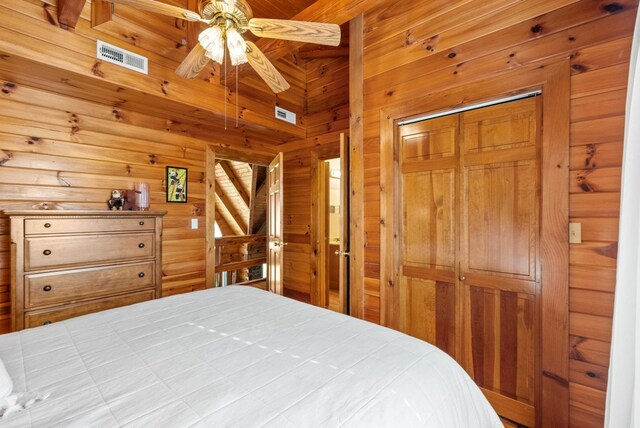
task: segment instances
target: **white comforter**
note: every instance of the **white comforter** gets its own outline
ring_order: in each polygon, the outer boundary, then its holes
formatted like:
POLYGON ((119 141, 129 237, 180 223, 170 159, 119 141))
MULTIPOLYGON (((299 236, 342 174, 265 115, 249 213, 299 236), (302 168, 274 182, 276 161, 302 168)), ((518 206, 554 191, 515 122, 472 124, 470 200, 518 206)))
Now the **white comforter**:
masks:
POLYGON ((0 336, 0 355, 13 379, 16 391, 50 393, 49 398, 0 422, 0 426, 19 427, 300 427, 498 427, 502 426, 483 395, 466 374, 450 357, 427 343, 379 326, 248 287, 228 287, 166 298, 85 316, 46 326, 0 336))

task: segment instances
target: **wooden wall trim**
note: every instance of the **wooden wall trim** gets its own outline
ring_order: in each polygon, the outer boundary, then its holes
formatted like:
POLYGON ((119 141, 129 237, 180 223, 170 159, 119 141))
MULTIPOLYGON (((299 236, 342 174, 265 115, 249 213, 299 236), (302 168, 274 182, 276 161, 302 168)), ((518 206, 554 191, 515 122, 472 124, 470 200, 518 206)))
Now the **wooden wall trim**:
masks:
POLYGON ((397 232, 396 209, 394 205, 394 198, 398 191, 397 187, 398 183, 394 176, 398 166, 398 160, 394 149, 396 136, 395 131, 395 119, 391 112, 380 110, 380 180, 381 184, 380 215, 380 248, 381 254, 380 277, 381 284, 380 289, 380 324, 395 329, 399 329, 399 300, 397 283, 398 277, 395 259, 398 247, 397 242, 397 232), (384 183, 394 183, 393 188, 387 188, 384 183), (393 249, 388 252, 384 249, 393 249))
POLYGON ((112 17, 113 10, 114 4, 108 1, 102 0, 91 0, 91 28, 96 27, 107 22, 111 21, 112 17))
POLYGON ((320 268, 324 262, 324 240, 320 232, 323 218, 322 213, 322 208, 319 204, 319 198, 323 191, 320 163, 321 161, 316 150, 312 150, 310 164, 311 211, 310 224, 310 241, 311 245, 310 266, 310 279, 311 283, 310 294, 310 303, 317 306, 326 307, 326 297, 323 286, 324 278, 324 271, 320 268))
POLYGON ((205 267, 205 288, 215 288, 215 218, 216 210, 215 206, 216 198, 215 168, 216 162, 216 154, 214 149, 208 144, 206 150, 205 183, 206 188, 205 192, 206 232, 206 244, 205 267))
MULTIPOLYGON (((212 143, 207 145, 206 149, 205 182, 206 187, 205 191, 206 209, 206 254, 205 259, 206 283, 206 288, 211 288, 215 287, 215 237, 214 237, 216 217, 217 213, 216 206, 216 195, 222 200, 227 199, 216 186, 216 181, 215 172, 216 162, 222 160, 227 160, 243 162, 264 166, 268 166, 277 154, 275 147, 273 155, 239 150, 228 146, 222 143, 212 143)), ((227 204, 227 209, 231 214, 236 222, 238 227, 242 232, 246 232, 247 226, 240 223, 237 216, 229 209, 233 204, 227 204)))
POLYGON ((543 288, 540 306, 541 325, 539 378, 541 387, 536 419, 542 427, 568 426, 569 416, 569 302, 568 274, 569 264, 568 227, 570 80, 569 61, 559 62, 546 62, 544 66, 526 67, 522 70, 504 73, 494 77, 415 99, 410 103, 396 104, 380 110, 380 159, 381 183, 394 182, 394 188, 381 187, 381 219, 380 232, 381 264, 380 268, 381 324, 398 329, 398 290, 395 258, 397 254, 397 207, 393 206, 398 184, 393 175, 397 160, 394 151, 396 121, 418 115, 496 98, 540 87, 543 91, 542 200, 541 258, 543 288))
POLYGON ((85 0, 58 0, 58 19, 60 27, 67 30, 74 30, 79 19, 83 8, 85 4, 85 0))
POLYGON ((541 369, 542 373, 541 400, 537 419, 542 427, 567 426, 569 422, 569 265, 568 225, 569 217, 569 186, 570 93, 570 64, 568 59, 550 70, 543 91, 542 180, 541 243, 540 249, 542 288, 541 317, 541 369))
POLYGON ((364 123, 364 65, 363 61, 364 53, 364 17, 361 13, 350 22, 350 80, 349 89, 350 111, 350 144, 351 148, 350 159, 351 200, 350 225, 350 243, 351 247, 350 256, 350 315, 362 319, 364 315, 364 245, 365 241, 364 232, 364 123))

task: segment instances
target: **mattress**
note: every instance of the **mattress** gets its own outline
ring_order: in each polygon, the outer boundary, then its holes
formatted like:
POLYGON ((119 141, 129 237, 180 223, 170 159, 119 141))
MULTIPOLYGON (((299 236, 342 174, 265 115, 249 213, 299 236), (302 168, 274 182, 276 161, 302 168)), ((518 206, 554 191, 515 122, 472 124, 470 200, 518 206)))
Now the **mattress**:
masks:
POLYGON ((455 361, 432 345, 380 326, 249 287, 227 287, 169 297, 71 319, 45 326, 0 336, 0 354, 15 385, 14 390, 50 394, 47 399, 0 422, 1 427, 367 427, 501 427, 499 420, 479 389, 455 361))

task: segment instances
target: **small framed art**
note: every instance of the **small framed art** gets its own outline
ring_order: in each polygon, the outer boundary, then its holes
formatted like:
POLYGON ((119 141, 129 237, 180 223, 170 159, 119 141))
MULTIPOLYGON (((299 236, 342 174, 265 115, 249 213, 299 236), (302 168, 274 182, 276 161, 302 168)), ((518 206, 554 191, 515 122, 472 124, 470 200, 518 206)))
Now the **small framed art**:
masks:
POLYGON ((187 180, 188 172, 186 168, 183 168, 171 166, 166 166, 166 202, 183 203, 187 203, 187 180))

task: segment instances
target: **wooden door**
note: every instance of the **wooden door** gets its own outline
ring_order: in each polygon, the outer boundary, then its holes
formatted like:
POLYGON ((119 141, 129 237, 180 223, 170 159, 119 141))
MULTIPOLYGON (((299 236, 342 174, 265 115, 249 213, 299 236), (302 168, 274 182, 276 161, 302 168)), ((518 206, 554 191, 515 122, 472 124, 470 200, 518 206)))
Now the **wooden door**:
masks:
POLYGON ((349 195, 350 191, 349 160, 349 142, 348 137, 344 134, 340 134, 340 169, 341 173, 340 178, 340 240, 339 287, 339 311, 342 313, 348 313, 349 303, 349 269, 350 247, 349 243, 350 205, 350 199, 349 195))
POLYGON ((539 363, 538 353, 540 277, 539 251, 540 181, 539 172, 540 96, 398 127, 396 146, 397 162, 396 205, 400 211, 395 228, 397 234, 394 269, 398 274, 399 298, 398 325, 401 331, 434 344, 456 358, 481 388, 499 414, 527 426, 534 426, 539 363))
POLYGON ((540 96, 466 112, 460 117, 461 199, 460 270, 463 329, 461 362, 465 368, 482 389, 501 415, 514 418, 519 418, 518 422, 531 426, 535 424, 536 382, 538 319, 537 310, 540 291, 539 238, 539 206, 540 184, 538 155, 540 135, 538 115, 540 96))
POLYGON ((282 168, 283 162, 283 154, 279 153, 269 165, 267 174, 268 186, 268 196, 267 219, 268 228, 267 233, 267 246, 268 250, 267 261, 268 275, 267 273, 268 290, 277 294, 283 294, 283 263, 282 259, 283 255, 283 247, 287 244, 284 242, 283 229, 283 219, 282 215, 283 207, 282 191, 283 181, 283 172, 282 168))
POLYGON ((458 116, 453 115, 401 127, 398 143, 400 178, 399 206, 401 213, 399 233, 401 238, 396 253, 398 258, 400 314, 399 327, 401 331, 429 342, 455 356, 455 299, 457 215, 456 209, 458 116))

